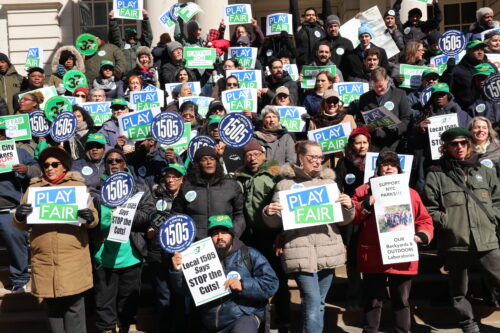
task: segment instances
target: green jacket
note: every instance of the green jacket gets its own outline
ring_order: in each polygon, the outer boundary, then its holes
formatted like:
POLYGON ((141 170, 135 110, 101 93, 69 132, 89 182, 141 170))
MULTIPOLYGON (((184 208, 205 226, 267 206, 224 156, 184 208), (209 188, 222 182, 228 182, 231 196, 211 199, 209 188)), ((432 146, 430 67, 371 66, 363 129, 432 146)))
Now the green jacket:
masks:
POLYGON ((122 51, 117 46, 110 43, 106 43, 97 49, 98 50, 94 55, 85 57, 85 74, 89 83, 91 83, 96 79, 99 74, 100 69, 101 61, 106 60, 110 60, 115 64, 114 73, 116 77, 121 78, 125 71, 125 59, 122 51))
POLYGON ((16 112, 13 107, 13 97, 16 93, 20 92, 21 84, 23 80, 22 76, 18 74, 14 66, 12 64, 5 74, 0 74, 0 98, 4 99, 8 107, 9 114, 12 115, 16 112))
POLYGON ((426 179, 425 192, 426 196, 425 205, 435 224, 438 246, 441 251, 488 251, 499 247, 499 241, 496 234, 496 225, 491 223, 484 211, 466 192, 453 181, 451 177, 465 183, 481 201, 485 208, 492 216, 496 217, 496 221, 500 221, 500 182, 494 171, 480 164, 477 155, 473 155, 467 162, 471 165, 465 173, 456 160, 442 157, 438 166, 431 167, 426 179))
POLYGON ((244 215, 249 227, 259 230, 268 229, 264 224, 262 220, 262 211, 265 206, 270 203, 274 193, 275 186, 278 180, 277 177, 280 170, 280 166, 276 160, 270 159, 266 159, 255 174, 251 174, 245 166, 243 166, 236 171, 235 174, 236 179, 241 186, 244 196, 244 215))

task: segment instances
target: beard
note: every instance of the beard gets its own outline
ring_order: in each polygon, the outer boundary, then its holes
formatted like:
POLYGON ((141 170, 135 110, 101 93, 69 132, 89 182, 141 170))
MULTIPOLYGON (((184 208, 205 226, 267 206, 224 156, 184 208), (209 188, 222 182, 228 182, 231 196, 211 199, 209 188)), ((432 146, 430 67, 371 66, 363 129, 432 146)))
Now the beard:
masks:
POLYGON ((232 240, 223 247, 216 247, 216 251, 218 256, 221 261, 225 259, 228 255, 231 249, 233 241, 232 240))

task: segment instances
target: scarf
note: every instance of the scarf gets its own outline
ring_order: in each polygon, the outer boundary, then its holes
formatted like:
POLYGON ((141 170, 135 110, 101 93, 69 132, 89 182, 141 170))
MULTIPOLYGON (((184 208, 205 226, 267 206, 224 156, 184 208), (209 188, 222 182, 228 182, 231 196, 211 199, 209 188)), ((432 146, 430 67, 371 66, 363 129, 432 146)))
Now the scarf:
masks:
POLYGON ((357 156, 349 156, 349 158, 355 167, 364 172, 365 168, 365 156, 359 156, 355 155, 357 156))
POLYGON ((321 128, 336 125, 342 122, 346 114, 346 112, 338 112, 334 115, 329 115, 325 113, 319 114, 313 117, 313 120, 317 127, 317 128, 321 128))
POLYGON ((62 173, 59 177, 53 180, 50 180, 44 176, 43 178, 48 182, 52 184, 56 184, 62 179, 66 176, 66 173, 62 173))
POLYGON ((262 128, 261 130, 255 132, 255 136, 263 141, 267 143, 270 143, 275 141, 279 139, 285 132, 281 125, 278 125, 278 127, 271 129, 266 129, 262 128))
POLYGON ((475 152, 479 154, 483 154, 486 153, 487 149, 490 144, 490 141, 486 141, 483 145, 474 145, 473 149, 474 149, 475 152))
POLYGON ((116 86, 115 77, 113 76, 107 79, 100 76, 94 80, 93 87, 96 89, 102 89, 106 91, 112 90, 116 90, 116 86))
POLYGON ((84 147, 80 139, 88 133, 88 126, 86 122, 85 121, 77 125, 77 131, 74 136, 70 138, 68 142, 70 147, 71 156, 73 160, 76 160, 80 158, 79 153, 79 146, 84 149, 84 147))

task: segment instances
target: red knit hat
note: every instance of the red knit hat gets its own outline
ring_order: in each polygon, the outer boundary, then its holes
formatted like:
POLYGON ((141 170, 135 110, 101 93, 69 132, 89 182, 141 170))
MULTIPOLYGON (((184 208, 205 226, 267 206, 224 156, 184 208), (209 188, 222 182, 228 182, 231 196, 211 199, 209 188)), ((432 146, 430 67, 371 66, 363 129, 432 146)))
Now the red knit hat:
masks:
POLYGON ((73 93, 73 97, 74 95, 75 97, 78 92, 83 92, 87 97, 89 94, 89 93, 87 89, 83 87, 79 87, 75 89, 73 93))
POLYGON ((370 139, 371 141, 371 136, 369 132, 363 127, 358 127, 354 129, 349 136, 348 141, 353 141, 356 136, 361 134, 367 137, 369 141, 370 139))

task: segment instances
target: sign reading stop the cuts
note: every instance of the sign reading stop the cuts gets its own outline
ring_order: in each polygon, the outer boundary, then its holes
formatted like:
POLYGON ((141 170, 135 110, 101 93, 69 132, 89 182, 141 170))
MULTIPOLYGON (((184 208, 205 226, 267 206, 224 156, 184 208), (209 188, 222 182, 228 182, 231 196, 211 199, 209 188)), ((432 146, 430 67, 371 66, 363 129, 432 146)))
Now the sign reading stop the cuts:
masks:
POLYGON ((182 214, 176 214, 169 217, 161 226, 159 232, 159 239, 162 249, 169 253, 182 252, 189 248, 194 240, 196 234, 196 230, 194 222, 188 215, 182 214))
POLYGON ((118 172, 111 175, 103 184, 101 191, 101 197, 105 205, 110 207, 114 207, 122 205, 130 198, 133 192, 135 184, 132 176, 126 172, 118 172))
POLYGON ((39 110, 35 111, 33 111, 29 113, 29 119, 31 131, 33 137, 44 137, 48 135, 50 131, 50 127, 48 122, 45 116, 43 111, 39 110))
POLYGON ((484 84, 484 92, 487 98, 495 102, 500 102, 500 74, 494 74, 488 78, 484 84))
POLYGON ((73 113, 69 112, 65 112, 56 117, 56 118, 52 124, 50 130, 50 135, 55 142, 63 142, 68 140, 73 137, 76 131, 77 127, 77 118, 73 113))
POLYGON ((458 30, 448 30, 443 33, 439 39, 439 49, 446 55, 450 56, 454 56, 458 54, 465 49, 466 41, 464 34, 458 30))
POLYGON ((218 128, 218 132, 223 143, 232 148, 240 148, 244 146, 252 139, 253 133, 253 125, 250 119, 242 113, 230 113, 225 116, 219 124, 218 128))
POLYGON ((189 142, 187 150, 188 157, 189 157, 193 162, 195 154, 198 149, 205 146, 215 147, 216 145, 216 141, 211 137, 207 135, 198 135, 189 142))
POLYGON ((164 145, 171 145, 179 141, 182 136, 184 132, 184 124, 181 116, 176 113, 172 112, 163 112, 156 115, 151 124, 151 133, 155 140, 160 143, 164 145))

